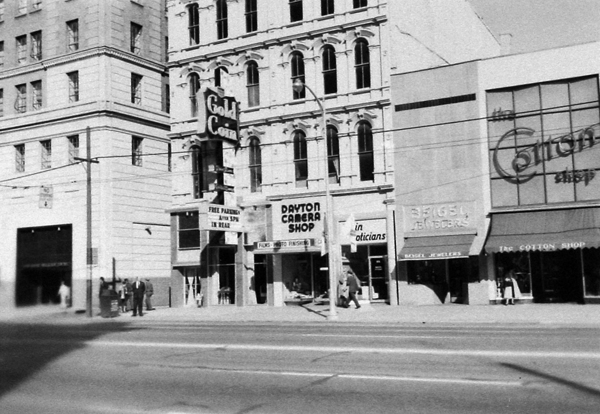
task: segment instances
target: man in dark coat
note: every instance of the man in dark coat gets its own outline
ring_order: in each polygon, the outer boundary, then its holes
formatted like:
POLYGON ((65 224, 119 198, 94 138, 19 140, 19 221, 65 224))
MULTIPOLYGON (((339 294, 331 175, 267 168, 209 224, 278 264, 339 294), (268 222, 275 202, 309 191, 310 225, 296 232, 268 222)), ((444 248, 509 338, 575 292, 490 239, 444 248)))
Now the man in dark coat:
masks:
POLYGON ((154 291, 153 290, 153 286, 149 278, 146 278, 145 286, 146 300, 146 309, 147 311, 154 310, 151 299, 153 295, 154 291))
POLYGON ((357 276, 353 273, 349 272, 347 280, 348 290, 349 299, 354 302, 357 309, 361 307, 356 297, 357 292, 361 289, 361 283, 357 276))
POLYGON ((138 311, 140 316, 143 316, 143 305, 145 290, 145 285, 137 276, 135 281, 132 285, 133 301, 133 312, 132 316, 137 316, 138 311))

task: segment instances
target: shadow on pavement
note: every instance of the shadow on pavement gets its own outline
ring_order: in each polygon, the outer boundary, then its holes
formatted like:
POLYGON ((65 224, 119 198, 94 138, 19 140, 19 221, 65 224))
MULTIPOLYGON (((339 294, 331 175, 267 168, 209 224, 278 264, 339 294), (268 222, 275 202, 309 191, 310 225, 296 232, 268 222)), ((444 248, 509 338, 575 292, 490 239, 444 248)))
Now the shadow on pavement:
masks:
POLYGON ((501 363, 500 365, 520 372, 528 374, 554 382, 568 387, 591 395, 595 397, 600 397, 600 390, 595 388, 589 387, 585 385, 552 375, 514 364, 506 363, 501 363))
POLYGON ((128 323, 117 322, 108 324, 68 325, 29 322, 0 322, 0 398, 43 369, 54 361, 69 353, 86 347, 86 342, 97 339, 109 333, 130 331, 139 328, 131 327, 128 323))

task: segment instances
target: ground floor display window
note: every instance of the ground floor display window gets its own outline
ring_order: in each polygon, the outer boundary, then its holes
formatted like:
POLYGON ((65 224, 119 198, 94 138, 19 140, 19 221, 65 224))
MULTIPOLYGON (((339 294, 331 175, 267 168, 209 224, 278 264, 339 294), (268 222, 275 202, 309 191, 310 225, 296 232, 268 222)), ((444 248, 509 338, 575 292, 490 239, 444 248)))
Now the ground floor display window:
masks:
POLYGON ((201 287, 201 283, 200 270, 198 267, 193 267, 189 268, 184 268, 184 282, 183 286, 184 290, 184 305, 189 307, 198 306, 198 307, 202 306, 203 296, 203 292, 201 287))
POLYGON ((358 245, 355 253, 351 252, 350 246, 342 246, 342 256, 346 259, 344 265, 348 267, 361 280, 362 288, 362 299, 367 299, 371 301, 387 301, 389 297, 387 262, 387 244, 381 244, 379 245, 358 245))
POLYGON ((52 304, 59 303, 60 299, 58 293, 62 280, 68 287, 72 287, 72 225, 53 226, 17 229, 17 264, 16 287, 16 306, 23 306, 41 304, 52 304))
POLYGON ((478 256, 471 256, 467 258, 423 260, 411 260, 407 261, 407 269, 408 283, 425 285, 432 289, 443 304, 447 300, 452 303, 465 303, 466 299, 466 285, 470 282, 478 280, 479 270, 478 256))
POLYGON ((235 259, 236 249, 228 247, 209 247, 209 263, 208 265, 209 275, 212 279, 213 286, 218 281, 217 296, 218 304, 233 304, 235 301, 235 259))
POLYGON ((516 298, 532 298, 534 302, 576 302, 581 303, 587 299, 600 299, 600 249, 581 249, 561 250, 549 252, 524 252, 502 253, 495 254, 496 277, 498 289, 497 295, 500 299, 503 295, 503 283, 509 273, 516 283, 515 290, 516 298))
POLYGON ((322 256, 318 253, 301 253, 297 254, 286 254, 282 255, 283 284, 285 289, 284 296, 286 300, 308 300, 316 298, 327 293, 328 289, 327 256, 322 256))

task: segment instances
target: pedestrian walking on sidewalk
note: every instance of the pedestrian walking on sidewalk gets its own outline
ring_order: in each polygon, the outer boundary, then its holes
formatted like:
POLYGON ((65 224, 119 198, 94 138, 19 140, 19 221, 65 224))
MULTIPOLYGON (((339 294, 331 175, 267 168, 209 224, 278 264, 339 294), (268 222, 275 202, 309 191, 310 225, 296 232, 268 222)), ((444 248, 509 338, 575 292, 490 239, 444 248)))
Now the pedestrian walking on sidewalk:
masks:
POLYGON ((138 312, 140 316, 143 316, 143 303, 145 291, 145 285, 137 276, 135 281, 132 285, 133 307, 133 312, 132 316, 137 316, 138 312))
POLYGON ((347 274, 343 271, 339 280, 339 302, 341 307, 348 308, 349 306, 349 291, 347 279, 347 274))
POLYGON ((505 302, 504 304, 505 306, 509 304, 514 305, 515 303, 515 284, 516 282, 514 278, 514 272, 512 268, 506 272, 504 277, 503 284, 503 298, 505 302))
POLYGON ((67 306, 68 308, 68 303, 70 295, 70 289, 69 287, 65 285, 64 281, 61 281, 61 286, 60 286, 58 291, 58 295, 60 298, 60 306, 61 308, 66 310, 67 306))
POLYGON ((356 275, 352 272, 348 272, 347 282, 348 288, 348 292, 349 300, 354 302, 357 309, 361 307, 357 300, 356 295, 361 289, 361 282, 356 275))
POLYGON ((145 291, 146 299, 145 297, 146 309, 148 311, 153 310, 151 298, 153 295, 153 285, 148 277, 147 279, 146 277, 145 287, 145 291))

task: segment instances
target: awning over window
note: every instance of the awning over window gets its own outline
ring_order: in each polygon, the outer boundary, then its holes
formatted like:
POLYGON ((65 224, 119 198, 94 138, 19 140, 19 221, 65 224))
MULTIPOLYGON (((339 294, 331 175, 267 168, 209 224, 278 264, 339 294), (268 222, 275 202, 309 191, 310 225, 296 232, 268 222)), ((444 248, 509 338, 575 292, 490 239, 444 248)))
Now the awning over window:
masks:
POLYGON ((461 234, 459 235, 429 236, 425 237, 410 237, 406 239, 404 246, 400 253, 400 260, 426 260, 441 259, 464 258, 469 256, 469 251, 476 235, 472 234, 461 234))
POLYGON ((582 208, 576 209, 506 213, 500 213, 492 215, 492 223, 490 235, 485 245, 485 250, 490 253, 503 252, 530 251, 551 251, 567 249, 594 247, 600 247, 600 208, 582 208))

